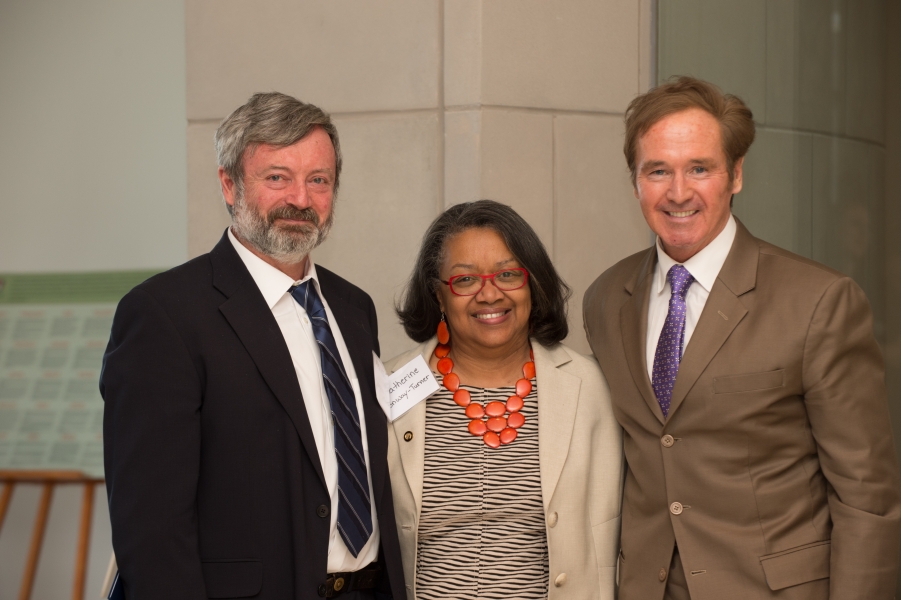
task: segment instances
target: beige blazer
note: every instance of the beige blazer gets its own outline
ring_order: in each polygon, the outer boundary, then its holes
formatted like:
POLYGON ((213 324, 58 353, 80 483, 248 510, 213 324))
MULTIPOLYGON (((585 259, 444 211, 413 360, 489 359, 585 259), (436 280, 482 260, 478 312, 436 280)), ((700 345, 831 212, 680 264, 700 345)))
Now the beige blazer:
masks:
POLYGON ((881 354, 873 334, 872 316, 863 292, 852 280, 826 267, 756 239, 739 222, 735 240, 684 354, 674 387, 669 416, 665 420, 649 381, 645 355, 648 304, 656 253, 654 247, 621 261, 602 275, 585 293, 584 317, 591 344, 611 387, 617 420, 624 426, 624 447, 628 468, 624 493, 619 600, 659 600, 663 595, 675 542, 678 546, 692 600, 790 599, 795 600, 887 600, 893 598, 901 537, 901 484, 889 420, 881 354))
MULTIPOLYGON (((549 551, 549 599, 586 599, 613 600, 620 522, 622 466, 621 430, 613 416, 608 387, 595 361, 561 345, 546 348, 532 340, 538 387, 540 473, 549 551)), ((417 530, 422 499, 426 402, 420 403, 389 426, 388 457, 396 517, 409 600, 415 599, 417 530), (413 432, 410 441, 405 441, 405 432, 413 432)), ((389 374, 419 354, 429 358, 436 345, 435 338, 387 362, 386 368, 389 374)))

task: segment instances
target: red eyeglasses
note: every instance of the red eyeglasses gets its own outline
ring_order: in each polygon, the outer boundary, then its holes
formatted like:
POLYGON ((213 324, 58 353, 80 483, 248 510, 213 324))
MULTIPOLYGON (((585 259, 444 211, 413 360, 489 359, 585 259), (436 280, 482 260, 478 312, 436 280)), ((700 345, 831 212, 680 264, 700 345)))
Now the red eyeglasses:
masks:
POLYGON ((469 274, 463 274, 450 277, 448 281, 441 280, 441 283, 448 285, 452 293, 459 296, 470 296, 480 293, 487 280, 491 280, 495 287, 502 291, 512 291, 524 287, 528 281, 528 271, 523 268, 512 268, 502 270, 489 275, 469 274))

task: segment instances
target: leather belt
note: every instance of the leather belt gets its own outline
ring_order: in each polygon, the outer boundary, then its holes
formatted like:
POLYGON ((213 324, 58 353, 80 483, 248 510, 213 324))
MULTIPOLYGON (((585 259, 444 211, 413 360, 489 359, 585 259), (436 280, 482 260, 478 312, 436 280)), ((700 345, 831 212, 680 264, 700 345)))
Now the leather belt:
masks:
POLYGON ((381 572, 381 567, 376 561, 366 567, 360 570, 352 572, 341 572, 328 574, 326 582, 320 585, 317 590, 320 597, 329 598, 334 598, 348 592, 363 590, 367 590, 375 588, 377 581, 381 572))

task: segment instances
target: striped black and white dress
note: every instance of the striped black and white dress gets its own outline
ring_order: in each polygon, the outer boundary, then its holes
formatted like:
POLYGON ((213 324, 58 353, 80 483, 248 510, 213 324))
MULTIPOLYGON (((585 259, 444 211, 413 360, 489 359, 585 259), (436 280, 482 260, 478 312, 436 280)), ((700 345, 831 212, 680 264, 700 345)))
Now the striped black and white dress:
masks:
MULTIPOLYGON (((548 552, 540 478, 538 428, 537 385, 535 379, 522 411, 526 423, 518 430, 518 438, 508 445, 493 450, 467 431, 469 420, 460 406, 453 402, 451 393, 443 388, 427 399, 422 507, 419 520, 416 574, 416 596, 418 600, 445 599, 546 599, 548 595, 548 552)), ((484 405, 493 400, 504 401, 515 392, 513 387, 483 389, 462 385, 471 393, 473 401, 484 405)))

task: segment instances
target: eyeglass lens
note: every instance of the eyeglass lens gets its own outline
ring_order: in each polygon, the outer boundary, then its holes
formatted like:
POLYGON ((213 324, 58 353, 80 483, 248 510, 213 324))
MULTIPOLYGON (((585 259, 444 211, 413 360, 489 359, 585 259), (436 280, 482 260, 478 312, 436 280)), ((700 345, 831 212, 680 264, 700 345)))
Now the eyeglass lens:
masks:
MULTIPOLYGON (((492 275, 494 284, 499 290, 509 291, 517 289, 523 286, 525 278, 525 272, 520 270, 509 270, 507 271, 501 271, 492 275)), ((454 292, 460 294, 476 294, 483 286, 488 277, 483 278, 477 275, 463 275, 453 279, 451 283, 454 292)))

